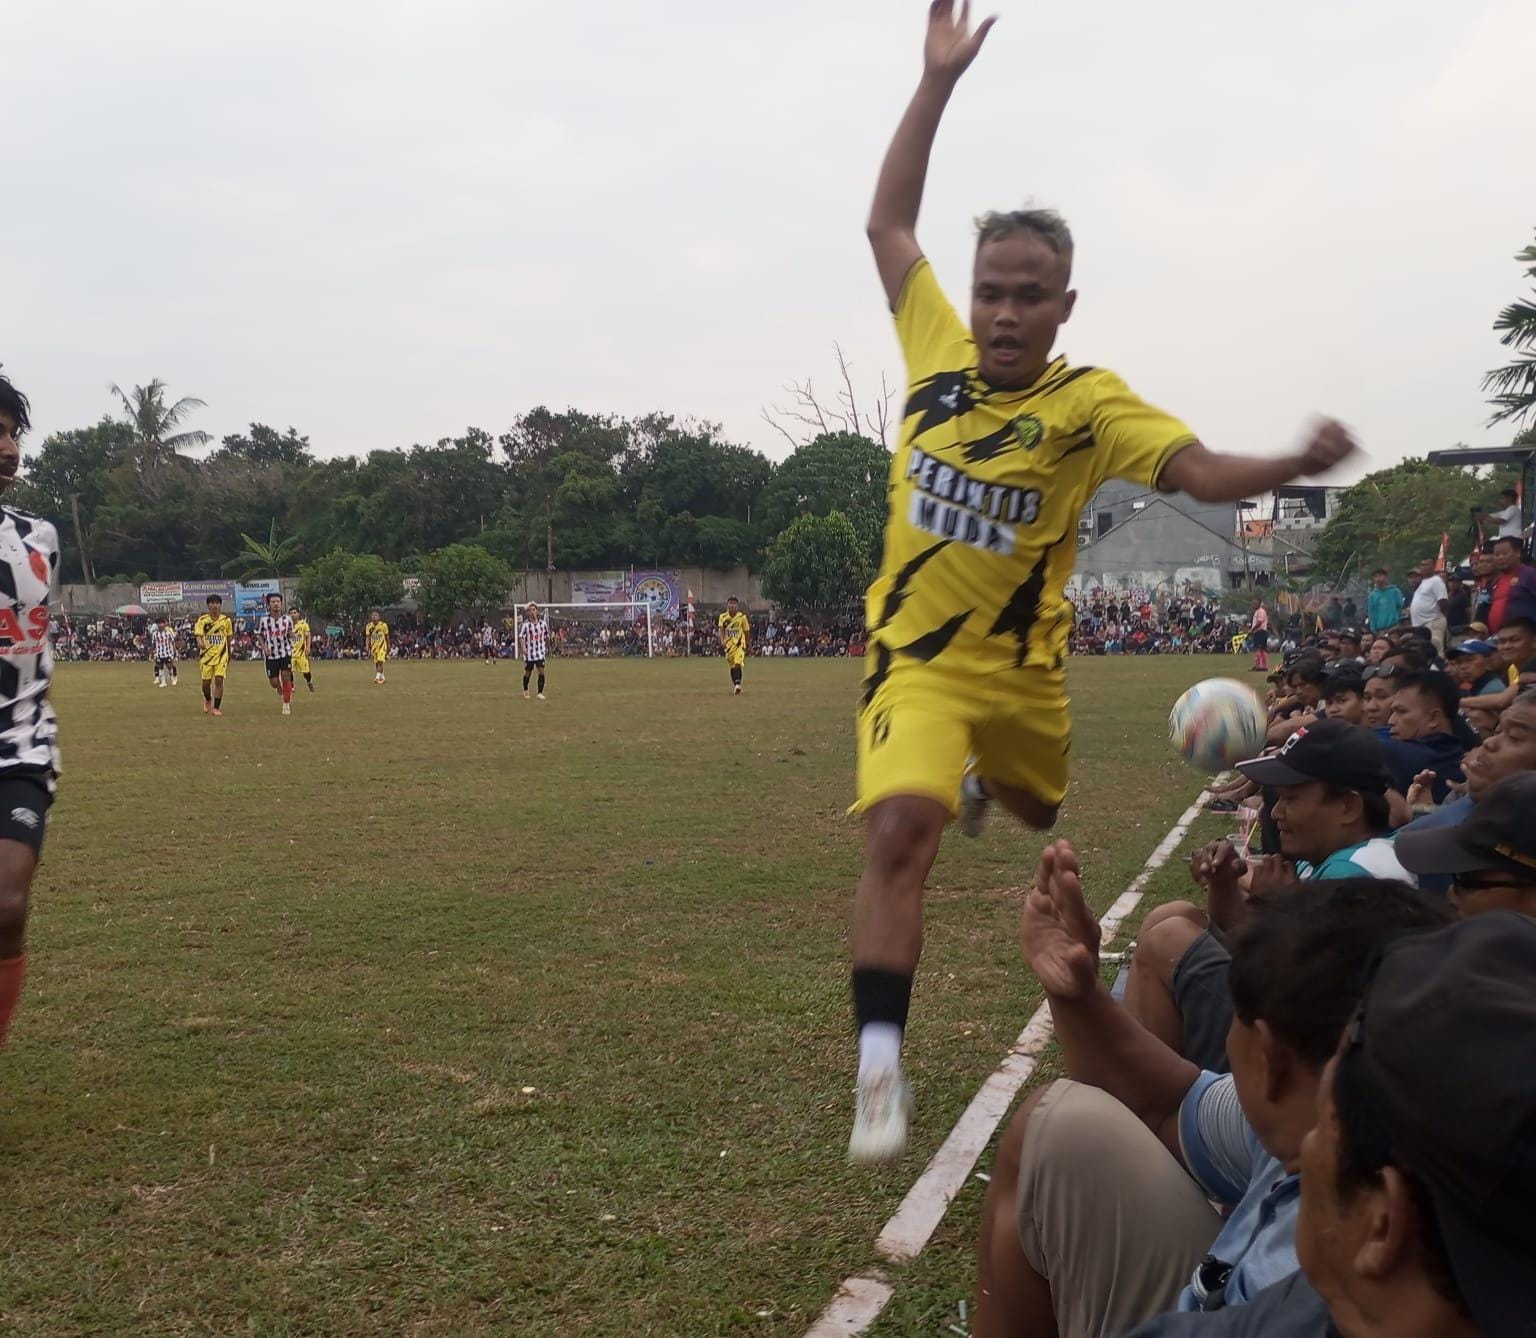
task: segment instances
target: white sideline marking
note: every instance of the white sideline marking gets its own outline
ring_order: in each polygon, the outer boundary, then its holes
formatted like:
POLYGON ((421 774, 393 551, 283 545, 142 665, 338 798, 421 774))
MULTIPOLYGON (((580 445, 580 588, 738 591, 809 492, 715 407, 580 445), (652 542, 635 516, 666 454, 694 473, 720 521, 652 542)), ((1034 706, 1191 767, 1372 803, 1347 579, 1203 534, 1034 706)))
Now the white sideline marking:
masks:
MULTIPOLYGON (((1021 1087, 1026 1083, 1053 1033, 1048 1003, 1040 1004, 1000 1066, 984 1083, 876 1240, 875 1249, 881 1257, 895 1263, 909 1263, 925 1247, 1021 1087)), ((893 1296, 893 1288, 879 1278, 861 1275, 847 1279, 805 1338, 853 1338, 872 1324, 893 1296)), ((1175 851, 1210 798, 1204 790, 1149 856, 1142 870, 1100 919, 1103 944, 1112 941, 1123 922, 1137 906, 1149 881, 1175 851)))

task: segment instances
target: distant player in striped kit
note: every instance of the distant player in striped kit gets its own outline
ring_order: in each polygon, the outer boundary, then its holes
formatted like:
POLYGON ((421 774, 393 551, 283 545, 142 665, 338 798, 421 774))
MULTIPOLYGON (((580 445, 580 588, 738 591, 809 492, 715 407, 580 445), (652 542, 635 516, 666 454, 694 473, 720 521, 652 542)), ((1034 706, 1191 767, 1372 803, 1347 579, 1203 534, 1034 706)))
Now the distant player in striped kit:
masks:
POLYGON ((536 602, 529 602, 526 608, 526 616, 518 631, 518 638, 525 663, 522 695, 525 700, 529 697, 528 689, 531 676, 537 669, 537 698, 545 701, 546 666, 548 635, 548 626, 536 602))
POLYGON ((269 683, 282 699, 282 715, 290 716, 293 691, 292 657, 294 650, 295 623, 292 617, 283 611, 283 596, 275 591, 266 597, 267 612, 258 623, 257 638, 265 660, 269 683))
POLYGON ((166 615, 161 616, 151 634, 152 657, 154 665, 154 678, 157 688, 176 684, 177 678, 176 651, 176 635, 166 615))
POLYGON ((485 664, 494 664, 496 657, 496 633, 493 624, 489 619, 483 623, 480 633, 480 643, 485 664))

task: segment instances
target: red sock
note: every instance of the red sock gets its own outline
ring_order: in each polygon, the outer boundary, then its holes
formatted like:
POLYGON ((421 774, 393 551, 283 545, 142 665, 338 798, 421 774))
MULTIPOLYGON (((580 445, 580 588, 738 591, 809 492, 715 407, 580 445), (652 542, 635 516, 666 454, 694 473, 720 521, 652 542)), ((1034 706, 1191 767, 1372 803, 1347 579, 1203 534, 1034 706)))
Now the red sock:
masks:
POLYGON ((26 955, 0 961, 0 1048, 3 1048, 10 1023, 19 1002, 26 971, 26 955))
POLYGON ((291 703, 293 691, 293 683, 284 681, 281 686, 282 699, 285 704, 291 703))

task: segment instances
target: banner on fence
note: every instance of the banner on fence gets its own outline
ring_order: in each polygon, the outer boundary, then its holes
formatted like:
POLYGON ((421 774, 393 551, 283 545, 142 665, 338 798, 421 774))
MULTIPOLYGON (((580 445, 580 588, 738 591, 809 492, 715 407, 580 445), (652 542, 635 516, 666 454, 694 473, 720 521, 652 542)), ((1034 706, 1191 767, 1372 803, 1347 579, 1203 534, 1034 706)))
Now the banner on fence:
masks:
POLYGON ((281 593, 279 580, 273 579, 264 579, 239 584, 235 586, 234 603, 236 616, 250 616, 263 612, 267 594, 281 593))
POLYGON ((183 583, 178 582, 147 582, 140 585, 139 590, 140 603, 146 606, 173 604, 181 602, 183 598, 183 583))
POLYGON ((630 574, 628 599, 651 604, 653 615, 674 620, 679 614, 683 593, 680 581, 680 573, 675 571, 638 571, 630 574))
POLYGON ((226 606, 233 606, 236 596, 236 585, 234 581, 216 580, 195 580, 181 582, 181 601, 188 603, 205 603, 209 597, 217 595, 226 606))

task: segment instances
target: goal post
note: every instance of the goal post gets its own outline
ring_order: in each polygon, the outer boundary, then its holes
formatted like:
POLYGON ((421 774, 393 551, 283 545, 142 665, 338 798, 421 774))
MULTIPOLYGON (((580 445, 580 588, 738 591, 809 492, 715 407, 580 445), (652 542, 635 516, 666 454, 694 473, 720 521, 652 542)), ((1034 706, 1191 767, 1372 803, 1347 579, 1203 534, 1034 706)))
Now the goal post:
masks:
MULTIPOLYGON (((532 600, 546 617, 551 635, 550 654, 564 656, 613 655, 612 633, 618 628, 621 654, 627 630, 644 627, 642 654, 648 658, 655 658, 655 605, 647 601, 621 601, 582 603, 541 603, 532 600), (610 634, 608 638, 601 637, 604 630, 610 634)), ((523 625, 526 621, 526 603, 514 607, 514 629, 520 648, 523 625)))

